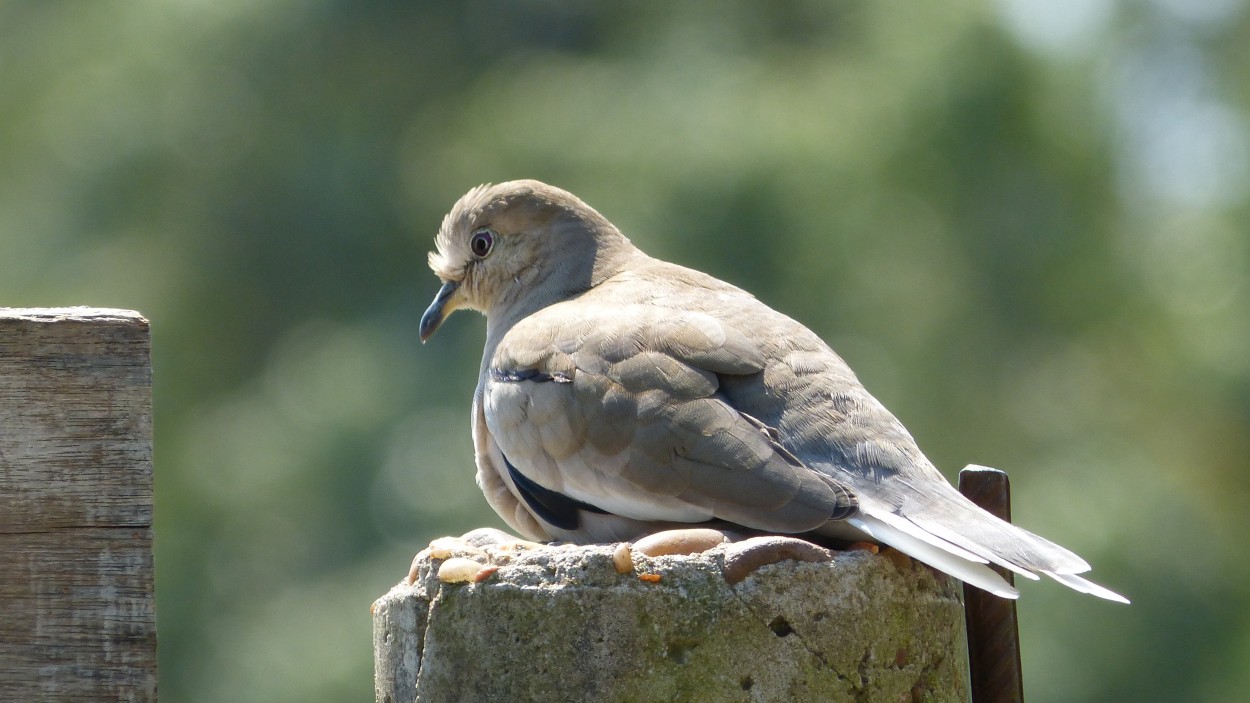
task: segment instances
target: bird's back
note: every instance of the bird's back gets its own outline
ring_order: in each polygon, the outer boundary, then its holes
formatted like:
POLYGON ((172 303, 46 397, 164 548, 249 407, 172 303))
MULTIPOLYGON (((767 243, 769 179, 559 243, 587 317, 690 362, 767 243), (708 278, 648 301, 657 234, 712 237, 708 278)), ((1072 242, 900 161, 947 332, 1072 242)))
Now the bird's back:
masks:
POLYGON ((622 305, 650 306, 669 311, 676 320, 689 311, 708 316, 738 333, 735 339, 746 339, 763 363, 761 371, 743 374, 718 374, 719 392, 733 407, 777 430, 782 444, 806 463, 837 475, 840 480, 881 482, 905 470, 922 472, 942 480, 901 423, 865 389, 848 365, 817 335, 802 324, 762 303, 748 292, 703 273, 654 259, 643 265, 622 273, 568 304, 618 308, 622 305))

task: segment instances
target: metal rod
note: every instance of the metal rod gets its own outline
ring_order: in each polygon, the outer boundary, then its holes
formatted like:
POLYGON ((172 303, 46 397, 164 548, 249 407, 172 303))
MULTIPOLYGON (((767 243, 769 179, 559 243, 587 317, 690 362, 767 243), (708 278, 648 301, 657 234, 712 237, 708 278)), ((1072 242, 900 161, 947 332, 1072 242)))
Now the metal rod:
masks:
MULTIPOLYGON (((998 597, 975 587, 964 584, 966 626, 968 639, 972 703, 1023 703, 1023 691, 1016 601, 998 597)), ((1007 474, 999 470, 982 467, 967 467, 959 473, 959 491, 982 508, 1010 523, 1010 487, 1007 474)), ((1014 586, 1012 574, 1002 567, 990 566, 1014 586)))

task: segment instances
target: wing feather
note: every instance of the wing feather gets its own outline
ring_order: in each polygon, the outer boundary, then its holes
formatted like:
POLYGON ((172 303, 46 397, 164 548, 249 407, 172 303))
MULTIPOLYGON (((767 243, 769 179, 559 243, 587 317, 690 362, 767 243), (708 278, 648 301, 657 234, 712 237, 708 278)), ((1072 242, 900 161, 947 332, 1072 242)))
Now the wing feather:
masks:
MULTIPOLYGON (((524 497, 551 491, 581 503, 642 520, 696 520, 714 517, 761 530, 800 532, 816 529, 835 515, 847 515, 855 506, 854 495, 841 484, 808 468, 780 443, 775 432, 735 408, 720 391, 722 373, 761 373, 764 358, 742 333, 704 313, 661 311, 649 305, 601 310, 571 301, 544 309, 517 324, 499 343, 483 378, 484 415, 492 435, 517 472, 534 485, 517 491, 524 497), (626 454, 625 461, 601 462, 593 459, 626 454)), ((577 538, 577 528, 565 513, 544 512, 560 521, 552 526, 577 538)))

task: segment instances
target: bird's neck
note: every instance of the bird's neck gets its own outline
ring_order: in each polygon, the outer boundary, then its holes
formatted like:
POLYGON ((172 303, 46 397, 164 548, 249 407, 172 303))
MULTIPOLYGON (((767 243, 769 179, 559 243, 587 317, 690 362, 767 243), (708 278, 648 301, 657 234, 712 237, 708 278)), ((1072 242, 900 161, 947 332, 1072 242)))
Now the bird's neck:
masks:
POLYGON ((541 271, 536 269, 529 278, 524 273, 510 282, 509 287, 485 313, 487 320, 487 347, 489 352, 517 322, 547 307, 576 297, 649 258, 626 238, 618 235, 600 240, 595 248, 587 250, 590 256, 580 262, 571 254, 560 263, 569 264, 569 268, 541 271))

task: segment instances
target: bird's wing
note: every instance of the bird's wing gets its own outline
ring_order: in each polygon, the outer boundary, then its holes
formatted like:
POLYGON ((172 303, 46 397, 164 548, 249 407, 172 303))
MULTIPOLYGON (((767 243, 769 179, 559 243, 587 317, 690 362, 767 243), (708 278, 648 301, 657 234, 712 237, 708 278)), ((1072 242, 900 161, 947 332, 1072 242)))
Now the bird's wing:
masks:
POLYGON ((800 533, 854 513, 855 496, 830 475, 810 469, 783 447, 772 429, 734 407, 719 391, 722 377, 758 374, 765 364, 756 345, 739 331, 707 314, 639 304, 603 305, 576 299, 548 307, 519 322, 504 336, 483 370, 480 407, 491 439, 499 449, 500 472, 529 510, 565 539, 577 539, 583 514, 601 512, 647 522, 696 522, 719 519, 762 530, 800 533))

